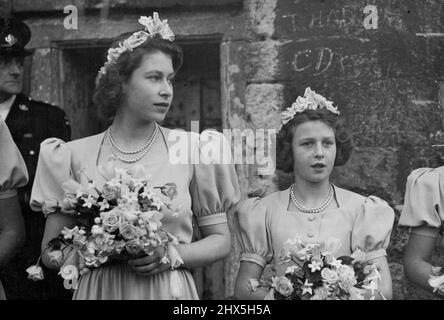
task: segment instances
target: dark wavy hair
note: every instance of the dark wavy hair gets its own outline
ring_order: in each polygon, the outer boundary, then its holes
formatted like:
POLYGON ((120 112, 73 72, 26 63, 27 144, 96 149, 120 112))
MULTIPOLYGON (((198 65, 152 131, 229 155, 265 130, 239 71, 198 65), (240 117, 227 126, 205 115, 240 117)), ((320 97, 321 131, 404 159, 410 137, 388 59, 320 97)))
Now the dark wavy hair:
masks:
MULTIPOLYGON (((108 66, 106 70, 106 74, 101 77, 97 83, 95 92, 93 98, 93 102, 97 107, 99 117, 108 120, 113 118, 124 97, 123 96, 122 85, 129 80, 134 70, 139 67, 143 59, 144 55, 154 52, 159 51, 171 57, 173 66, 175 73, 179 70, 183 62, 183 53, 181 48, 173 42, 163 39, 159 35, 152 38, 149 38, 142 44, 132 51, 125 51, 118 59, 116 63, 108 66)), ((112 44, 111 48, 117 47, 121 41, 131 36, 132 32, 120 35, 112 44)))
POLYGON ((287 173, 293 172, 293 166, 294 162, 292 148, 293 129, 299 125, 309 121, 322 121, 334 130, 337 151, 334 165, 339 166, 344 165, 348 160, 353 149, 352 137, 346 128, 343 120, 337 115, 325 109, 318 109, 314 110, 307 110, 301 113, 296 114, 293 119, 283 126, 277 136, 277 156, 276 165, 277 169, 281 170, 287 173))

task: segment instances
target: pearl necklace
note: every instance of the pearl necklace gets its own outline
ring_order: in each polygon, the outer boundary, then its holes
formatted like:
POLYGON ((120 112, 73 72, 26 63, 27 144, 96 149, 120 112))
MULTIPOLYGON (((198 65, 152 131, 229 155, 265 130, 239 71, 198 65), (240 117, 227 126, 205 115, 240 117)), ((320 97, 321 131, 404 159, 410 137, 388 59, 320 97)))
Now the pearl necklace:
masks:
POLYGON ((109 127, 108 130, 108 139, 110 143, 111 149, 112 152, 115 157, 123 162, 128 163, 134 163, 138 161, 144 157, 151 148, 151 147, 157 136, 159 131, 157 123, 155 123, 155 127, 153 132, 151 136, 147 141, 144 146, 140 147, 138 150, 134 151, 124 151, 116 145, 111 135, 111 132, 109 127), (126 158, 119 156, 118 152, 125 154, 136 154, 142 152, 142 153, 135 158, 132 159, 126 158))
POLYGON ((300 203, 296 198, 295 194, 294 193, 294 185, 291 186, 290 196, 294 204, 301 212, 313 214, 322 212, 324 210, 328 207, 332 200, 334 195, 334 190, 331 184, 330 183, 330 188, 329 193, 325 201, 319 207, 315 208, 307 208, 300 203))
MULTIPOLYGON (((120 148, 116 143, 111 133, 111 127, 109 127, 107 131, 110 143, 114 148, 116 150, 123 154, 135 154, 139 153, 147 148, 152 144, 154 138, 154 134, 152 134, 150 138, 146 141, 144 145, 141 146, 141 147, 134 151, 126 151, 120 148)), ((157 128, 157 123, 155 123, 155 131, 157 128)))

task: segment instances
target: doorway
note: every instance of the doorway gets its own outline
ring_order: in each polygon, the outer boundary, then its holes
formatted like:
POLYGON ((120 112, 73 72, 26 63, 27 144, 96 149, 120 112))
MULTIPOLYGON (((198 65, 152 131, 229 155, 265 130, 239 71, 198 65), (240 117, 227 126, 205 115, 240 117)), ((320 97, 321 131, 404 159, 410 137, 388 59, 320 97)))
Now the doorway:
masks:
MULTIPOLYGON (((179 128, 187 130, 191 130, 191 121, 199 121, 200 131, 211 128, 221 131, 222 127, 222 119, 220 89, 220 51, 218 42, 211 40, 201 41, 178 42, 184 53, 184 62, 176 77, 174 84, 174 98, 169 112, 162 125, 169 128, 179 128)), ((102 132, 107 129, 108 123, 97 116, 97 112, 92 100, 97 72, 104 63, 110 41, 98 41, 86 43, 81 42, 69 43, 59 43, 60 84, 59 90, 61 99, 61 105, 69 117, 71 122, 76 124, 72 129, 72 138, 77 139, 102 132)))

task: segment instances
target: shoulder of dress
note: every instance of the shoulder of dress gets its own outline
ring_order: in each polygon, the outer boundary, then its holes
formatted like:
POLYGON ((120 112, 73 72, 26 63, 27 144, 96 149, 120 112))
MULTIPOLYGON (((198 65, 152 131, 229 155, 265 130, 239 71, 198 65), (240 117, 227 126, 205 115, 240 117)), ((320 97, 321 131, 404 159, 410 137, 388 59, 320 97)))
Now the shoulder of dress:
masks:
POLYGON ((364 196, 355 192, 349 190, 343 189, 337 190, 339 188, 335 187, 338 193, 341 193, 341 197, 338 199, 341 207, 347 211, 351 212, 354 217, 360 214, 370 215, 371 216, 375 214, 382 215, 386 215, 388 219, 390 215, 393 216, 394 212, 390 205, 383 199, 379 197, 374 195, 364 196))
POLYGON ((442 167, 434 168, 418 168, 412 171, 407 178, 407 186, 414 185, 428 185, 435 186, 437 180, 438 181, 439 181, 441 176, 444 176, 444 166, 440 166, 442 167))
POLYGON ((250 216, 255 213, 256 214, 262 214, 266 213, 267 209, 266 208, 263 204, 262 199, 257 197, 251 197, 253 198, 248 198, 240 201, 236 204, 235 211, 240 219, 249 219, 250 216))
POLYGON ((271 213, 277 210, 278 206, 280 208, 282 204, 282 201, 287 201, 282 199, 283 197, 283 192, 286 192, 284 191, 275 191, 262 198, 257 198, 258 205, 260 205, 266 208, 267 212, 271 213))
POLYGON ((335 190, 337 199, 341 207, 357 207, 363 205, 368 197, 366 197, 350 190, 345 189, 335 186, 335 190))
POLYGON ((78 139, 67 142, 66 145, 71 149, 75 151, 76 150, 83 150, 90 146, 95 145, 99 146, 99 145, 104 134, 104 132, 99 134, 98 134, 78 139))
POLYGON ((260 199, 265 203, 271 203, 278 200, 282 197, 282 193, 286 191, 276 191, 269 194, 262 198, 260 199))

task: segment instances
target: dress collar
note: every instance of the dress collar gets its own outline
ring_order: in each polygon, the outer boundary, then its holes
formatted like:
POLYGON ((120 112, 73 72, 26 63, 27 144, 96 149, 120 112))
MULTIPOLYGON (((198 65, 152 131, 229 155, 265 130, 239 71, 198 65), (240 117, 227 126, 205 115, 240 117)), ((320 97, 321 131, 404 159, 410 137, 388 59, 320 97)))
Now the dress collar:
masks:
MULTIPOLYGON (((342 208, 346 200, 346 196, 345 194, 346 190, 338 187, 333 184, 332 184, 334 191, 337 203, 338 203, 339 208, 342 208)), ((287 210, 288 202, 290 198, 290 190, 291 186, 286 189, 282 191, 280 191, 280 196, 281 200, 280 202, 284 205, 285 209, 286 210, 287 210)))

